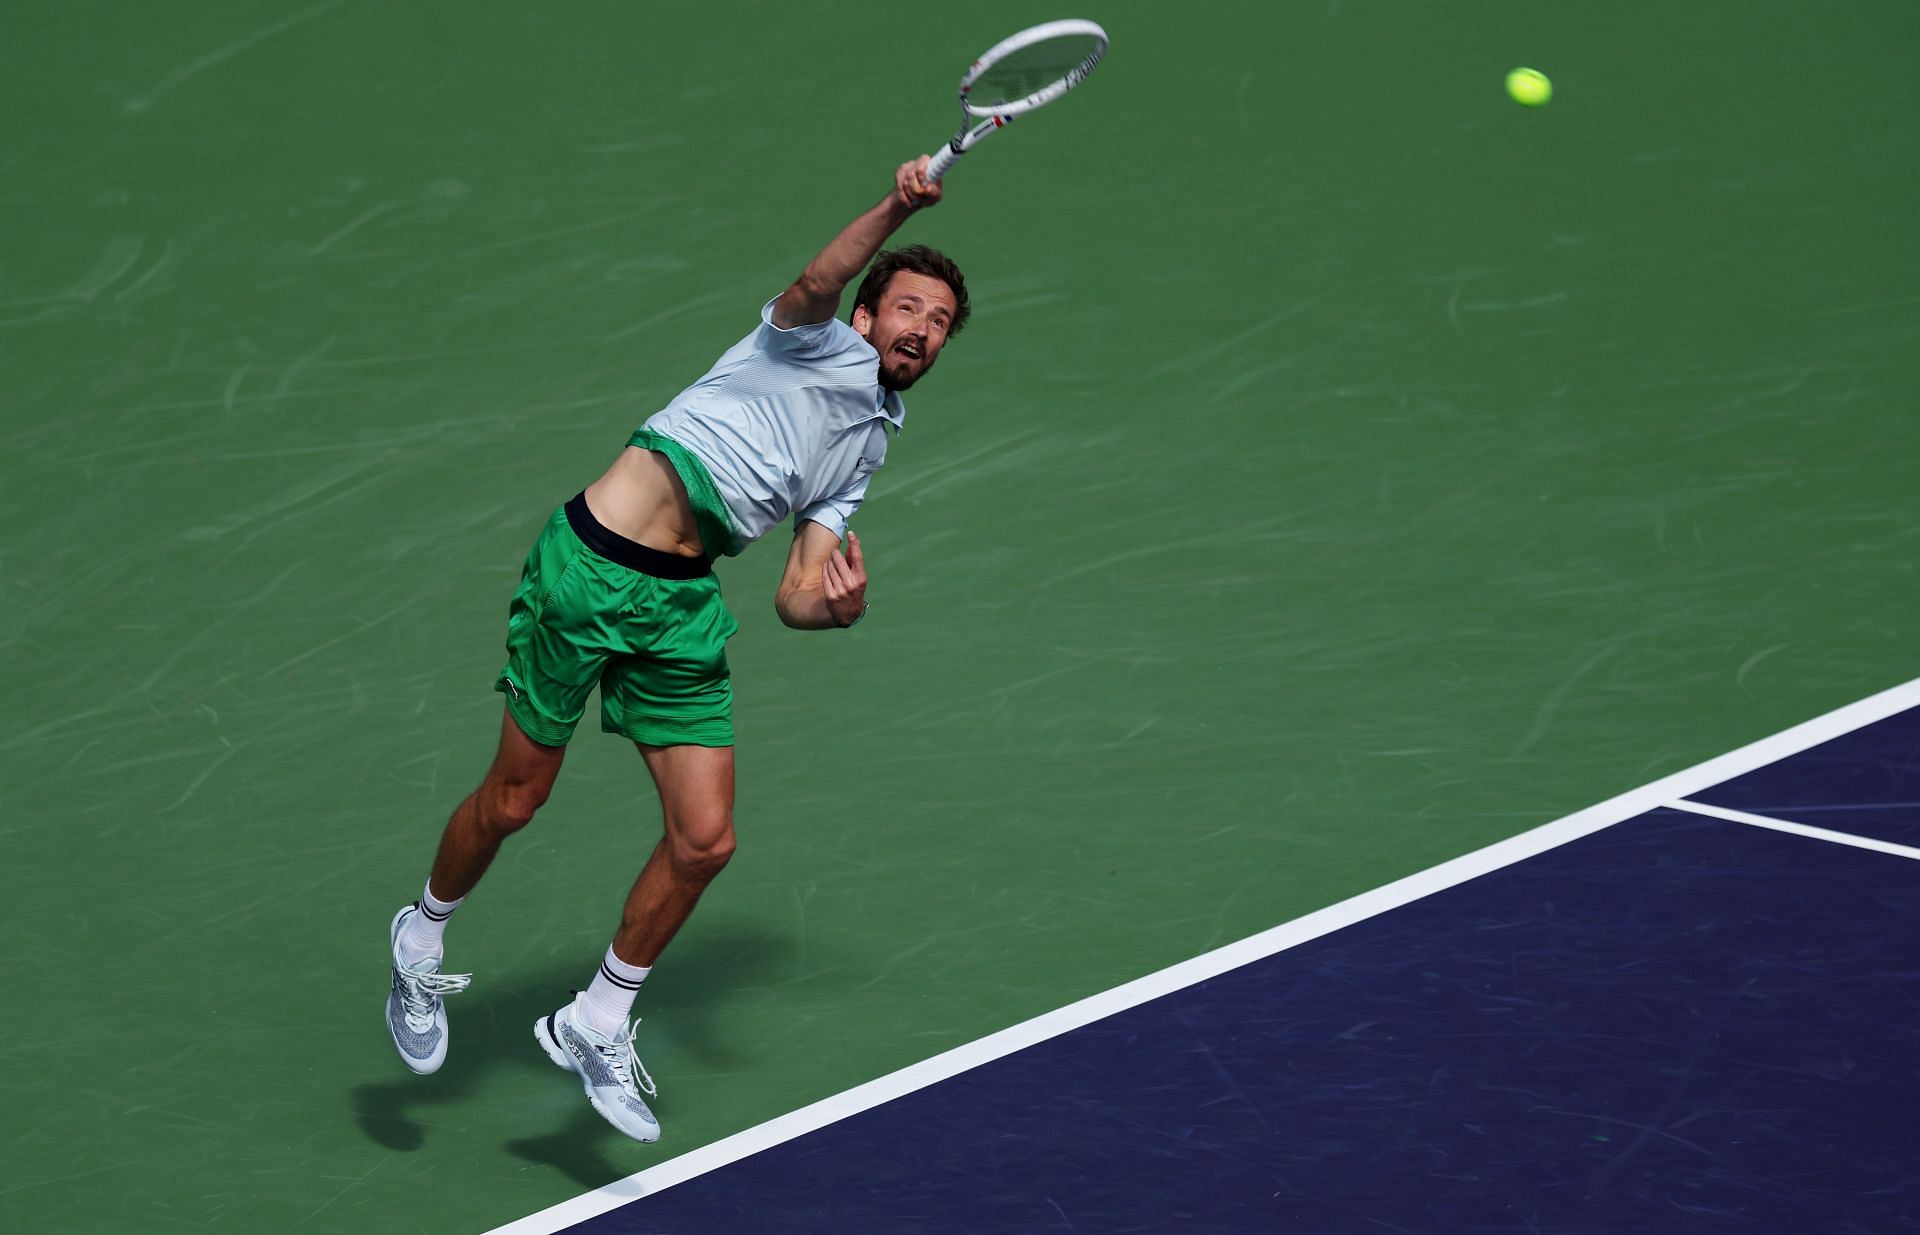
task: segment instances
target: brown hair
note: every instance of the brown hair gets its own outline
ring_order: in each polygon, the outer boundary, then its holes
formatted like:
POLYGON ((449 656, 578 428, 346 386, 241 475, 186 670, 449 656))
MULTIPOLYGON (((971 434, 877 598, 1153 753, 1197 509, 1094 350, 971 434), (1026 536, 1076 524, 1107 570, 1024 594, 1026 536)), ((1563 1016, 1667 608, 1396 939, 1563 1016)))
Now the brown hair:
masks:
POLYGON ((960 333, 970 314, 970 302, 963 275, 957 265, 944 254, 928 246, 915 244, 879 253, 856 292, 854 308, 865 307, 871 315, 878 315, 879 302, 894 274, 904 271, 940 280, 950 288, 956 301, 955 315, 947 333, 951 337, 960 333))

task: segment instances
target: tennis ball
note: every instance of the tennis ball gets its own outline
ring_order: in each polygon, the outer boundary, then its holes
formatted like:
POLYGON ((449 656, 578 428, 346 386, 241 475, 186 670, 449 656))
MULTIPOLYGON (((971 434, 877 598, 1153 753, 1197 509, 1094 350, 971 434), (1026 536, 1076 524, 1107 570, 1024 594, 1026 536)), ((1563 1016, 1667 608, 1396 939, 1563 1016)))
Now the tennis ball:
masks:
POLYGON ((1552 84, 1545 74, 1533 69, 1524 67, 1514 69, 1507 75, 1505 84, 1508 94, 1517 102, 1529 107, 1540 107, 1548 103, 1552 96, 1552 84))

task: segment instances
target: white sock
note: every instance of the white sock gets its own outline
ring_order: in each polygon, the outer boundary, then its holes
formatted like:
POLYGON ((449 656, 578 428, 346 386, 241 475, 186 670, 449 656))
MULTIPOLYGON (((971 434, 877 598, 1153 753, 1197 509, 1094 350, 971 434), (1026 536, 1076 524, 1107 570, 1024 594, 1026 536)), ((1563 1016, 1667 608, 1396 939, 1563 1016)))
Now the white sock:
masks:
POLYGON ((400 949, 403 962, 415 964, 430 958, 437 959, 444 955, 443 937, 447 921, 458 906, 464 901, 464 897, 450 902, 442 901, 433 895, 429 881, 418 904, 420 911, 410 916, 400 934, 400 949))
POLYGON ((581 1016, 587 1025, 605 1037, 611 1038, 625 1031, 636 995, 650 971, 650 967, 631 965, 618 958, 610 945, 597 973, 579 1005, 581 1016))

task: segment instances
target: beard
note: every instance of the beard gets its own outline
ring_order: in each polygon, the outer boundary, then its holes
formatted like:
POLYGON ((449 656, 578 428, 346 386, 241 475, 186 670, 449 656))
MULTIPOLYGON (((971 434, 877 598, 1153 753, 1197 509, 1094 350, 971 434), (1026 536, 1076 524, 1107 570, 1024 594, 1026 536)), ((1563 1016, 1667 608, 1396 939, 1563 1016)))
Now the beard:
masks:
POLYGON ((931 361, 925 362, 923 366, 916 368, 916 362, 890 350, 880 361, 878 369, 878 383, 884 389, 896 392, 905 392, 933 366, 931 361))
POLYGON ((912 362, 903 357, 895 357, 890 365, 886 359, 880 363, 878 371, 878 383, 884 389, 895 392, 903 392, 909 389, 924 370, 915 371, 912 366, 912 362))

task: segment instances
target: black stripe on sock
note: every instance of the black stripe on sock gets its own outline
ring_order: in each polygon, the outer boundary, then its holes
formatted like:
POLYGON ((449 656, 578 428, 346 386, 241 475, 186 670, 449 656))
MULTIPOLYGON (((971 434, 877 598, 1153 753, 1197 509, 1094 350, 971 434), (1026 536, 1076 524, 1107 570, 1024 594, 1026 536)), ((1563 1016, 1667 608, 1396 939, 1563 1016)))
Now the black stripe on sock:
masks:
POLYGON ((641 989, 642 983, 638 981, 634 981, 623 978, 612 972, 603 960, 601 968, 601 976, 611 983, 624 989, 632 991, 637 991, 641 989))
POLYGON ((415 903, 424 916, 430 920, 438 922, 443 922, 450 918, 452 910, 448 910, 445 914, 436 913, 422 901, 415 903))

